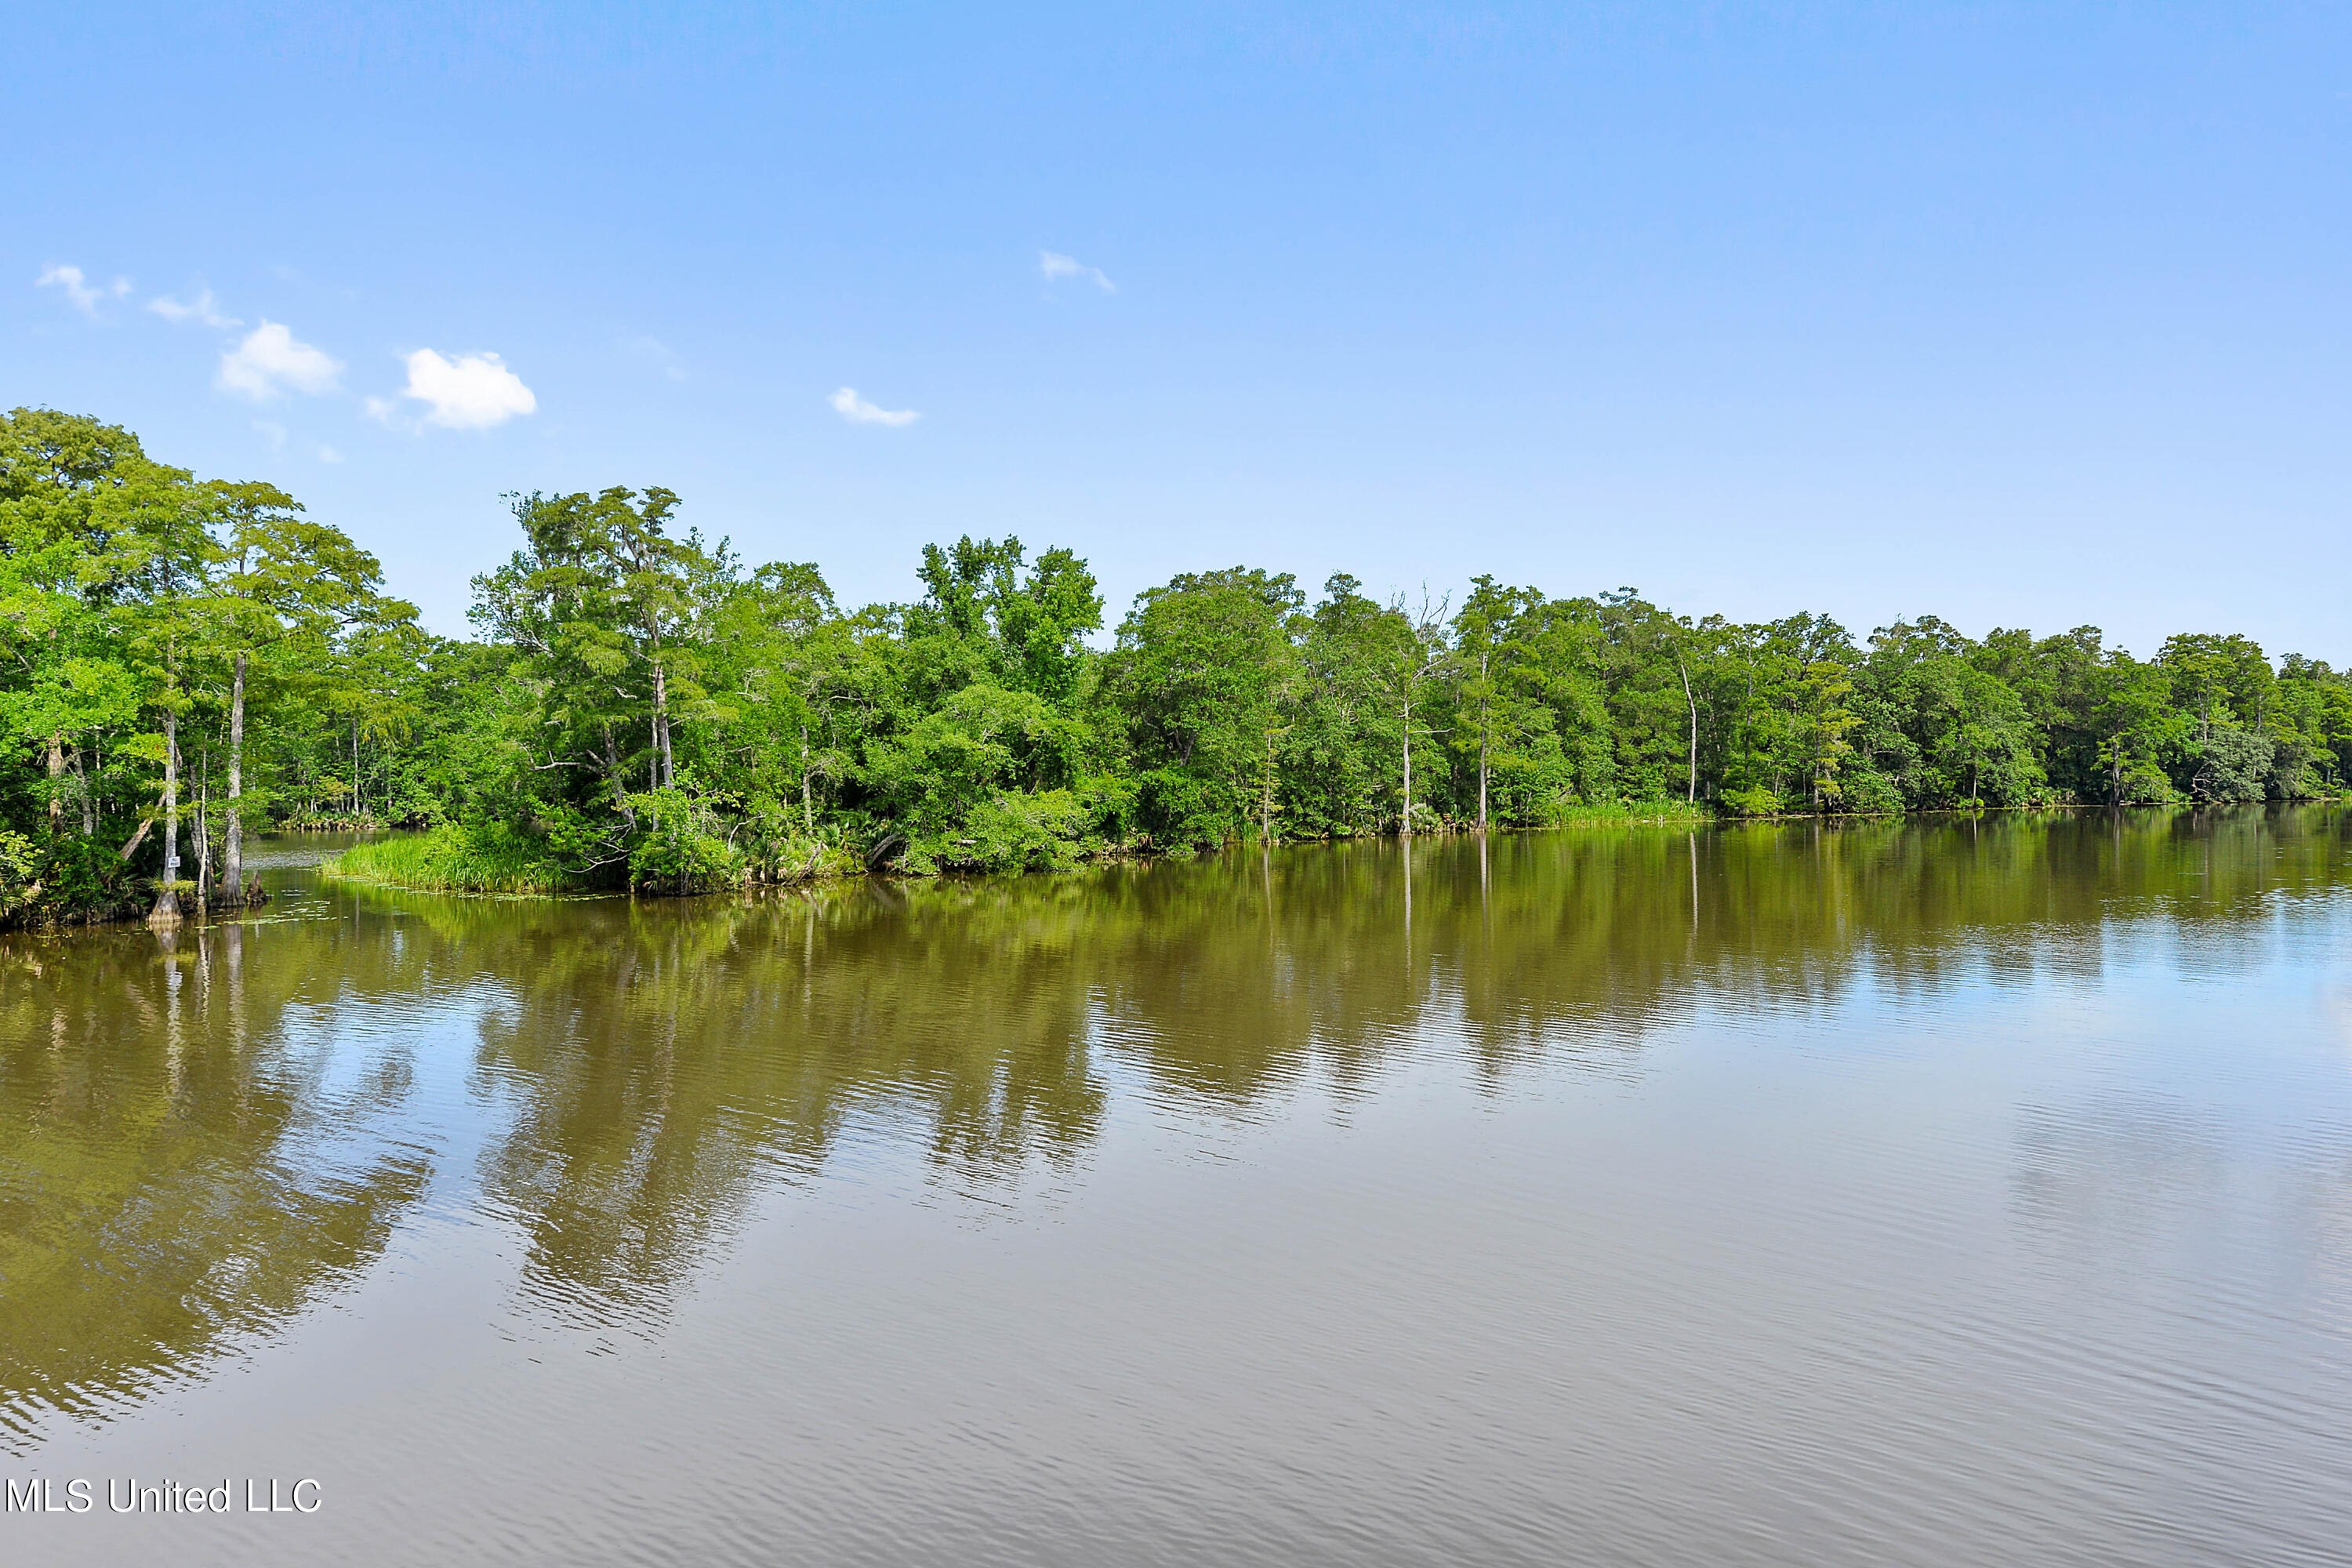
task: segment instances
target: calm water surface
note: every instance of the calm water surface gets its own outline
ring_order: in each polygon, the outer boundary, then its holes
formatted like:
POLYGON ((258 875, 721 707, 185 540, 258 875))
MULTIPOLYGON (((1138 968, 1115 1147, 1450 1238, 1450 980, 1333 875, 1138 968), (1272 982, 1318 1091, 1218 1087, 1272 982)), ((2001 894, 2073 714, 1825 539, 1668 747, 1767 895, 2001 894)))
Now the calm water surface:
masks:
POLYGON ((1081 875, 677 903, 475 901, 322 887, 298 863, 271 868, 278 900, 250 921, 0 942, 0 1474, 93 1483, 92 1514, 0 1515, 9 1563, 2342 1563, 2352 1560, 2352 817, 2315 809, 1542 836, 1286 850, 1081 875), (319 1479, 316 1514, 110 1515, 103 1489, 140 1483, 319 1479))

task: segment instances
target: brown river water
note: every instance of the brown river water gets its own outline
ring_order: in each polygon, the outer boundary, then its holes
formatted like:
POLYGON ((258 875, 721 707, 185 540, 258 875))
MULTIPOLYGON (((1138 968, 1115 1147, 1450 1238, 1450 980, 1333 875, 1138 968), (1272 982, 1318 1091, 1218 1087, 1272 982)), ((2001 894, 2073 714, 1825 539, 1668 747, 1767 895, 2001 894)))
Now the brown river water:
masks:
POLYGON ((0 942, 0 1562, 30 1564, 2139 1564, 2352 1563, 2352 813, 2315 808, 1588 832, 1304 847, 1078 874, 678 901, 465 900, 321 885, 295 846, 269 856, 274 903, 247 921, 0 942))

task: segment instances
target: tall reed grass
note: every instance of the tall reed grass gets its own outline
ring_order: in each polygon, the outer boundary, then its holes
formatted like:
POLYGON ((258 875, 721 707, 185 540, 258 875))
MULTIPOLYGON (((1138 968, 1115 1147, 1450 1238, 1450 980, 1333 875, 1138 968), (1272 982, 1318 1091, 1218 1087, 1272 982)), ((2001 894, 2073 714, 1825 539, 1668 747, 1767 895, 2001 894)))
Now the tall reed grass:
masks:
POLYGON ((1710 825, 1718 820, 1717 813, 1709 804, 1670 800, 1562 804, 1549 808, 1545 814, 1549 826, 1671 826, 1693 827, 1710 825))
POLYGON ((583 890, 579 878, 544 858, 534 843, 519 836, 478 834, 455 825, 446 825, 424 834, 355 846, 320 864, 320 876, 329 879, 424 890, 545 895, 583 890))

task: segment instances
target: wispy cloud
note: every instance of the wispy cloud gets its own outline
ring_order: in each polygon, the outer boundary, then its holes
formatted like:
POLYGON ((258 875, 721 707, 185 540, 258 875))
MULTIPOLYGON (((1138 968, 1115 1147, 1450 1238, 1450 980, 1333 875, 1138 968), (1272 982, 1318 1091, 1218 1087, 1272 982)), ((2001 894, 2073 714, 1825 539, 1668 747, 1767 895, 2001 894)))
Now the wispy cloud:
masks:
MULTIPOLYGON (((538 403, 532 391, 493 353, 462 354, 451 360, 430 349, 420 349, 405 356, 408 381, 401 395, 427 405, 422 422, 447 428, 483 429, 499 425, 512 417, 534 413, 538 403)), ((366 406, 371 415, 390 423, 394 406, 386 400, 370 398, 366 406)))
POLYGON ((128 279, 118 277, 110 287, 91 283, 79 267, 68 265, 51 265, 44 270, 37 280, 36 287, 56 287, 61 289, 71 304, 85 314, 95 316, 98 305, 108 297, 119 297, 129 293, 132 285, 128 279))
POLYGON ((1116 292, 1116 286, 1100 268, 1084 264, 1070 256, 1043 250, 1039 254, 1040 273, 1050 282, 1067 278, 1090 279, 1104 293, 1116 292))
POLYGON ((683 381, 688 377, 674 351, 659 339, 649 335, 641 335, 622 340, 622 347, 658 364, 666 376, 674 381, 683 381))
POLYGON ((342 462, 343 457, 333 446, 321 444, 317 450, 317 458, 320 462, 332 464, 342 462))
POLYGON ((215 383, 220 388, 263 402, 290 389, 316 395, 334 389, 342 366, 322 351, 296 340, 287 326, 265 321, 222 357, 215 383))
POLYGON ((170 321, 177 322, 194 321, 207 327, 225 329, 243 325, 239 320, 226 316, 219 310, 215 296, 208 287, 200 287, 195 299, 185 301, 168 296, 160 296, 148 301, 146 309, 170 321))
POLYGON ((896 427, 909 425, 919 417, 918 410, 887 410, 861 398, 853 387, 843 386, 832 394, 829 400, 831 406, 845 419, 853 423, 880 425, 896 427))
POLYGON ((253 428, 268 441, 272 450, 282 450, 288 438, 288 431, 284 426, 274 421, 265 420, 256 420, 253 428))

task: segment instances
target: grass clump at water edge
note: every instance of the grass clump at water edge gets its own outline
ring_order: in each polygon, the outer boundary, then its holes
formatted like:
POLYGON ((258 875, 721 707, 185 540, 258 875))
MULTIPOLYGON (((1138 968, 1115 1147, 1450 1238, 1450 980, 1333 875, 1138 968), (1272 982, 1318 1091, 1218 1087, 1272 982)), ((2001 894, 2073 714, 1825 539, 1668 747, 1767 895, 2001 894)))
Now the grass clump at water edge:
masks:
POLYGON ((582 879, 550 858, 544 844, 509 830, 472 828, 446 824, 425 834, 356 846, 321 863, 320 875, 329 879, 423 890, 546 895, 583 890, 582 879))
POLYGON ((1545 826, 1559 827, 1646 826, 1698 826, 1711 825, 1720 818, 1710 804, 1667 799, 1642 801, 1569 802, 1552 804, 1543 814, 1545 826))

